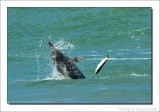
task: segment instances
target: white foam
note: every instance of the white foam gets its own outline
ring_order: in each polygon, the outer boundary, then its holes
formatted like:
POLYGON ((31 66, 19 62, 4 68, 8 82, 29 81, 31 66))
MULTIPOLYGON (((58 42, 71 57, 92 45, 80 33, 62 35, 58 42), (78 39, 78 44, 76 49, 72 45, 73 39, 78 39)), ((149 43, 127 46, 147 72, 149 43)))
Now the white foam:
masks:
POLYGON ((151 52, 140 52, 142 53, 138 53, 141 54, 151 54, 151 52))
POLYGON ((131 76, 137 76, 135 77, 144 76, 149 76, 146 74, 140 74, 132 73, 131 76))
POLYGON ((113 51, 127 51, 131 49, 116 49, 114 50, 106 50, 110 52, 113 51))
MULTIPOLYGON (((109 58, 109 60, 117 61, 128 60, 150 60, 152 58, 109 58)), ((89 59, 84 59, 87 60, 102 60, 104 58, 91 58, 89 59)))
POLYGON ((45 79, 40 79, 43 80, 62 80, 67 79, 65 76, 61 75, 52 75, 54 76, 43 78, 45 79))
POLYGON ((102 55, 83 55, 81 56, 90 57, 95 57, 104 56, 102 55))
POLYGON ((55 75, 44 77, 46 78, 39 78, 31 80, 18 80, 20 79, 7 83, 9 84, 22 83, 28 83, 37 82, 44 81, 55 80, 59 80, 70 79, 62 75, 60 75, 56 74, 58 75, 53 74, 55 75))
POLYGON ((88 61, 95 60, 102 60, 104 58, 90 58, 88 59, 84 59, 86 60, 90 60, 88 61))
POLYGON ((7 83, 9 84, 20 83, 23 82, 21 83, 26 82, 34 82, 38 80, 16 80, 14 81, 7 83))
POLYGON ((147 58, 110 58, 110 60, 150 60, 152 58, 149 57, 147 58))

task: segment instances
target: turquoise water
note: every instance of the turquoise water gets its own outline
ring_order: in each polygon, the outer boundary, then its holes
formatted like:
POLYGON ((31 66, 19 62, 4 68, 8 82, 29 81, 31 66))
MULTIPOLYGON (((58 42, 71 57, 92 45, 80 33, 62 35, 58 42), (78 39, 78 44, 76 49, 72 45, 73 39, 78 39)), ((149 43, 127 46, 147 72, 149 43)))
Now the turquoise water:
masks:
POLYGON ((7 34, 8 38, 7 47, 8 53, 7 58, 8 64, 7 73, 7 89, 8 93, 7 98, 8 103, 60 103, 78 103, 115 104, 152 103, 152 56, 151 58, 152 53, 151 14, 151 8, 8 8, 8 15, 7 19, 8 25, 7 34), (70 57, 83 56, 86 60, 76 63, 76 64, 85 75, 86 79, 73 80, 59 76, 57 71, 51 59, 50 50, 48 43, 49 38, 65 55, 70 57), (97 76, 94 72, 96 67, 96 65, 108 54, 110 55, 110 59, 104 66, 97 76))

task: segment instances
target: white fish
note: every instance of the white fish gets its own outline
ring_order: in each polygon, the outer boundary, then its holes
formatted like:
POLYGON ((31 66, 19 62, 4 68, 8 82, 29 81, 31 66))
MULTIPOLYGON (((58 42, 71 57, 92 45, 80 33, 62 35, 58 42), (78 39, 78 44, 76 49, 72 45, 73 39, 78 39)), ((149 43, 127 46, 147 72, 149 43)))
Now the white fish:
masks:
POLYGON ((109 61, 109 55, 106 55, 108 56, 104 58, 97 66, 95 70, 95 74, 99 74, 98 73, 102 68, 106 62, 108 59, 109 61))

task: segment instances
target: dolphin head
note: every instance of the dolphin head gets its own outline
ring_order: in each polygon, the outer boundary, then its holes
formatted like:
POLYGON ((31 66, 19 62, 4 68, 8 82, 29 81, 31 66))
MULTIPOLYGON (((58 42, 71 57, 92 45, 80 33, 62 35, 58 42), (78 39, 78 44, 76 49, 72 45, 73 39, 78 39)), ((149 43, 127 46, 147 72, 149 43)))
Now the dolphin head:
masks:
POLYGON ((51 48, 51 52, 52 56, 54 59, 55 60, 61 60, 63 58, 63 54, 59 49, 55 48, 55 46, 49 41, 48 43, 51 48))

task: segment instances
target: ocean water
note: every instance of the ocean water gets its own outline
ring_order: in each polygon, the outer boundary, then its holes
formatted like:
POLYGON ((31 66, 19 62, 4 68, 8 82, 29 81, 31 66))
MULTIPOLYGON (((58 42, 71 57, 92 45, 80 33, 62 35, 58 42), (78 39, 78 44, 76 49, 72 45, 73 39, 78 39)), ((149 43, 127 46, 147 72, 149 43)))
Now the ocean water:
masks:
POLYGON ((152 23, 152 11, 150 7, 138 8, 84 8, 22 8, 15 8, 11 7, 6 11, 8 12, 7 19, 7 96, 7 100, 9 104, 15 104, 20 103, 24 104, 29 103, 33 104, 36 103, 68 104, 72 103, 79 104, 93 104, 91 103, 100 104, 148 104, 152 103, 152 23), (61 50, 64 54, 72 58, 78 56, 83 56, 86 60, 76 63, 76 64, 86 77, 86 79, 81 79, 75 80, 59 76, 54 64, 51 59, 50 49, 48 45, 48 40, 51 40, 57 48, 61 50), (96 76, 94 72, 97 65, 108 53, 110 55, 110 59, 96 76))

